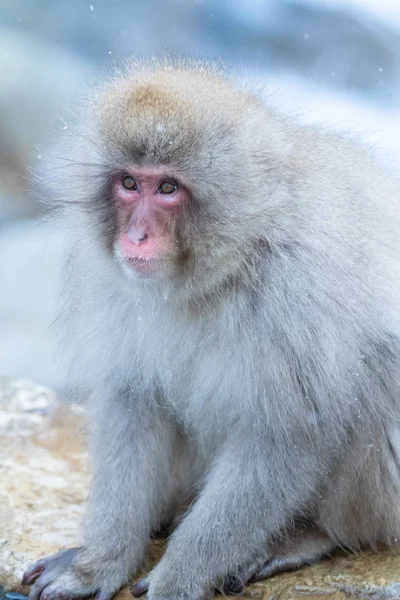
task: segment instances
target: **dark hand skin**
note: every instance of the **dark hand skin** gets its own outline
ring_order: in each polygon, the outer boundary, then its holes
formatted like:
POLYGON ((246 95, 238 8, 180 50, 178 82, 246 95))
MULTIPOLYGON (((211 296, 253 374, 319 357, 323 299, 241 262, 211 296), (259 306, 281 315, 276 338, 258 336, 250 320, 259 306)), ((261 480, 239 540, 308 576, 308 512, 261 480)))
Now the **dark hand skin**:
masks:
MULTIPOLYGON (((24 573, 21 584, 32 586, 28 595, 29 600, 46 600, 52 596, 46 594, 46 587, 51 582, 58 572, 62 572, 66 567, 71 567, 79 552, 80 548, 72 548, 62 551, 52 556, 41 559, 29 567, 24 573)), ((244 582, 236 576, 226 578, 222 587, 224 595, 241 595, 244 591, 244 582)), ((131 587, 132 596, 138 598, 147 593, 149 582, 145 577, 131 587)), ((95 598, 103 600, 111 600, 112 594, 109 595, 96 593, 95 598)), ((66 596, 60 591, 55 597, 61 600, 66 596)))
MULTIPOLYGON (((79 552, 80 548, 71 548, 61 551, 54 555, 41 559, 29 567, 25 572, 22 579, 22 585, 32 585, 28 596, 29 600, 45 600, 49 597, 46 593, 46 588, 53 580, 57 575, 72 565, 79 552)), ((56 596, 61 599, 63 596, 61 592, 56 596)))

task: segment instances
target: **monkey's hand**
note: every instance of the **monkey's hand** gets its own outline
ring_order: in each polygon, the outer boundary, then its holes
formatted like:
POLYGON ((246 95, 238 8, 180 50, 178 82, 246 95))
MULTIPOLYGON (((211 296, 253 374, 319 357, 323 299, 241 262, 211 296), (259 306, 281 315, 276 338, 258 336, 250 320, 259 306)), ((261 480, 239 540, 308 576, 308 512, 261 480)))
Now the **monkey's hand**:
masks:
POLYGON ((94 562, 90 565, 82 548, 71 548, 40 560, 29 567, 23 575, 22 584, 27 585, 32 585, 29 595, 29 600, 63 600, 93 596, 98 600, 110 600, 114 595, 126 582, 122 573, 121 565, 117 561, 109 560, 104 564, 94 562))

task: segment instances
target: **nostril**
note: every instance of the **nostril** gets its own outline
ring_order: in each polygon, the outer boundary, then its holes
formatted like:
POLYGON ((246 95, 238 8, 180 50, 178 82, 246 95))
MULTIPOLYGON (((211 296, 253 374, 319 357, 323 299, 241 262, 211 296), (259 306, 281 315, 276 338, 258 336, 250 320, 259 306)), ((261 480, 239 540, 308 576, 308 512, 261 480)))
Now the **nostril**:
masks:
POLYGON ((128 234, 129 239, 132 243, 136 244, 140 244, 147 240, 148 236, 145 230, 141 228, 138 229, 134 226, 129 229, 128 234))

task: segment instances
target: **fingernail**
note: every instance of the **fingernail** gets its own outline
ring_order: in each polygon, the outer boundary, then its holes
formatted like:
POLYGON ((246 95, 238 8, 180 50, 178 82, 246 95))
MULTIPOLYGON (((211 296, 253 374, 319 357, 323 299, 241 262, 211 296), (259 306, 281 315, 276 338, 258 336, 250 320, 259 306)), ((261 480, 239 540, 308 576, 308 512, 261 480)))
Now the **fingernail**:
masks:
POLYGON ((148 587, 148 583, 147 579, 142 579, 131 587, 131 592, 133 596, 137 598, 141 596, 147 592, 148 587))

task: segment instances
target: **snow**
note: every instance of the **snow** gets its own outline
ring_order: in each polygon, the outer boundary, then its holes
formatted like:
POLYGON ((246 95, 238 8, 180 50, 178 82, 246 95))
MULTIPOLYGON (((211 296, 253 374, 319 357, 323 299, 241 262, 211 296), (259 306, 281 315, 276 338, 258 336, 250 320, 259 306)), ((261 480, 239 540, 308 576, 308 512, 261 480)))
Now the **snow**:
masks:
POLYGON ((329 8, 334 8, 361 11, 369 13, 372 18, 387 22, 392 26, 398 26, 400 29, 400 0, 302 0, 304 4, 309 4, 313 6, 318 5, 325 6, 329 8))

